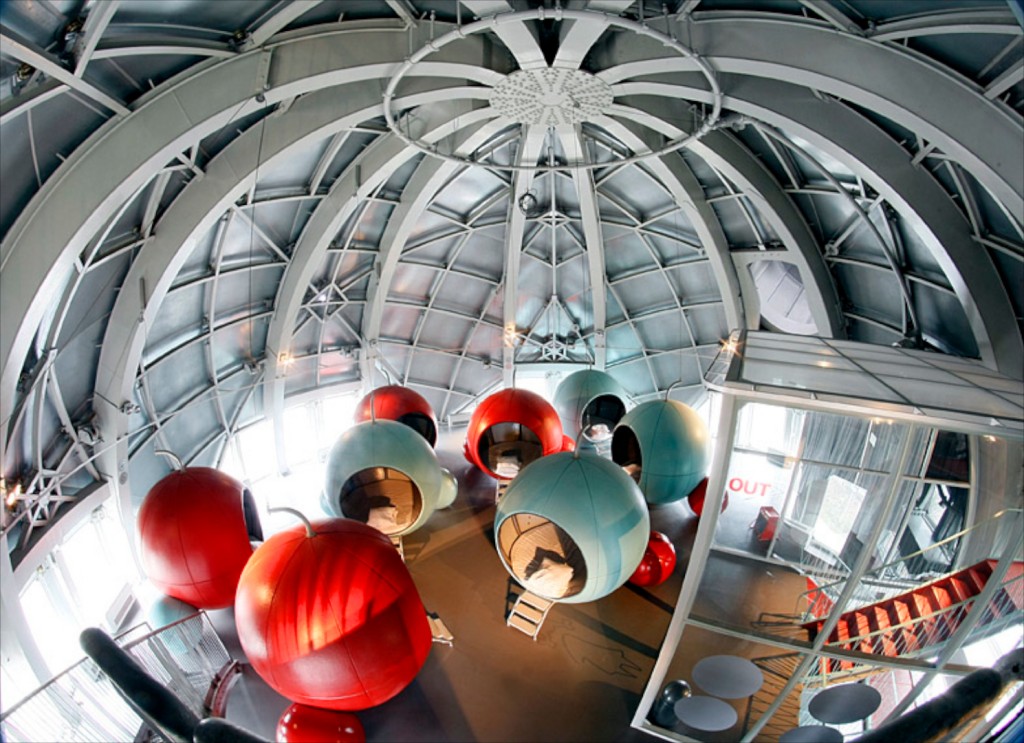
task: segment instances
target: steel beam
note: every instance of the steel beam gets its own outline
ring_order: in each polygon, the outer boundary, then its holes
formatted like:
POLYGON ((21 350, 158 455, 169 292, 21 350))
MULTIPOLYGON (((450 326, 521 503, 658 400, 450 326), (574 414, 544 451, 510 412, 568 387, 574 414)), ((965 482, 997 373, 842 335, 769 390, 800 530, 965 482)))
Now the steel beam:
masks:
POLYGON ((20 61, 28 64, 42 72, 49 77, 55 79, 89 99, 102 105, 116 114, 125 116, 130 110, 119 101, 90 83, 78 77, 47 52, 37 48, 30 42, 19 37, 7 28, 0 30, 0 45, 5 53, 20 61))
MULTIPOLYGON (((377 21, 346 24, 332 32, 305 35, 274 47, 274 66, 269 67, 269 52, 257 51, 231 58, 163 86, 128 116, 108 122, 86 144, 76 150, 23 211, 0 246, 0 290, 6 307, 0 318, 0 420, 13 408, 16 384, 34 336, 46 314, 49 297, 57 293, 75 259, 118 208, 156 173, 187 147, 230 122, 276 102, 322 88, 385 78, 406 52, 401 24, 377 21), (367 42, 359 44, 338 44, 356 32, 367 42)), ((482 67, 482 45, 468 43, 445 55, 447 60, 421 66, 412 74, 487 83, 503 76, 482 67)), ((7 431, 0 427, 0 457, 5 449, 7 431)))
MULTIPOLYGON (((729 80, 724 105, 733 111, 753 117, 806 140, 840 162, 873 187, 913 227, 931 251, 961 303, 972 328, 984 363, 1018 379, 1024 366, 1024 342, 1014 324, 1014 310, 992 261, 974 250, 970 225, 939 183, 925 169, 915 166, 909 153, 876 126, 839 101, 823 100, 804 88, 779 81, 751 78, 729 80)), ((700 101, 707 93, 698 88, 674 85, 657 90, 646 83, 622 83, 623 94, 671 96, 700 101)))
MULTIPOLYGON (((869 41, 798 21, 749 17, 739 13, 727 13, 689 24, 692 44, 719 73, 786 81, 849 101, 876 112, 911 130, 958 161, 1014 214, 1024 213, 1024 169, 1019 167, 1021 150, 1024 128, 1018 115, 1001 105, 984 97, 982 89, 899 46, 869 41)), ((675 54, 649 45, 637 44, 616 48, 614 58, 595 61, 607 68, 598 76, 612 84, 643 75, 661 75, 693 68, 675 54)), ((732 93, 730 83, 724 92, 732 93)))

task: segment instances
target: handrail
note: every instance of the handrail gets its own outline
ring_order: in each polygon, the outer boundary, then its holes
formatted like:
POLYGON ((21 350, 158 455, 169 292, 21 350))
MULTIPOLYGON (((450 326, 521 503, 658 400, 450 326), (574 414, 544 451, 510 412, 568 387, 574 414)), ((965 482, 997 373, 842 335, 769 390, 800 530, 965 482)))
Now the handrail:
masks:
MULTIPOLYGON (((63 740, 131 740, 148 720, 118 691, 111 677, 97 672, 97 664, 87 656, 43 684, 0 716, 3 727, 3 739, 12 741, 63 740)), ((225 664, 231 658, 204 611, 197 612, 139 636, 133 636, 139 629, 148 627, 145 622, 117 636, 117 644, 126 655, 158 684, 176 696, 198 720, 216 711, 205 704, 203 694, 209 698, 212 692, 222 692, 235 676, 224 672, 225 664)))
MULTIPOLYGON (((950 542, 958 540, 963 536, 982 527, 990 525, 1010 514, 1019 514, 1024 513, 1024 509, 1018 508, 1008 508, 1000 511, 989 519, 972 525, 936 543, 878 567, 872 569, 864 578, 869 579, 869 574, 879 574, 888 569, 898 565, 920 557, 932 550, 943 546, 950 542)), ((847 582, 843 579, 802 592, 798 598, 797 608, 811 605, 806 599, 811 593, 825 592, 829 590, 835 590, 837 586, 843 585, 847 582)))

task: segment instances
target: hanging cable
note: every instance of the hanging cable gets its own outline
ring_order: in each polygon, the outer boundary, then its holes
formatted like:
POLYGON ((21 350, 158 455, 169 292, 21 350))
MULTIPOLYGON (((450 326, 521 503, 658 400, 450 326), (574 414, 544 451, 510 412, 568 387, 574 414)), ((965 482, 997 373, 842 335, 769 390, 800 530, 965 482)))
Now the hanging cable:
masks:
POLYGON ((260 123, 261 128, 258 143, 256 162, 250 194, 250 234, 248 256, 248 277, 249 307, 250 319, 248 324, 249 358, 254 364, 256 360, 254 352, 253 329, 255 322, 253 268, 256 215, 256 190, 258 185, 260 165, 261 165, 267 115, 263 116, 260 123))

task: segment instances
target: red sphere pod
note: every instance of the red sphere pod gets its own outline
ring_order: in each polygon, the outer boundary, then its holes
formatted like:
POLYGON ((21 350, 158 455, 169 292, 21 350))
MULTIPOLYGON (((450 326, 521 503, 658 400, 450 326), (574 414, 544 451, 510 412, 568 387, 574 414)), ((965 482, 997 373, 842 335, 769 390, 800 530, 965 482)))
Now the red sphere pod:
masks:
POLYGON ((279 718, 275 735, 276 743, 365 743, 366 739, 362 724, 354 714, 325 709, 299 704, 292 704, 279 718))
POLYGON ((233 478, 215 469, 202 467, 190 467, 167 475, 149 491, 140 509, 137 521, 142 562, 149 579, 161 592, 199 608, 208 609, 223 608, 232 604, 240 575, 253 552, 244 514, 245 487, 233 478))
POLYGON ((660 532, 652 531, 643 557, 640 564, 629 580, 633 585, 646 586, 659 585, 667 580, 674 570, 676 563, 676 552, 674 546, 666 535, 660 532))
POLYGON ((465 454, 473 464, 495 479, 511 479, 508 474, 499 474, 493 461, 505 451, 518 460, 518 467, 522 468, 534 460, 563 450, 564 441, 561 422, 553 406, 536 393, 519 389, 505 389, 488 396, 476 407, 468 426, 465 454))
POLYGON ((436 416, 430 404, 423 396, 411 389, 398 385, 388 385, 374 390, 361 399, 355 409, 354 422, 358 424, 375 418, 398 421, 412 428, 422 435, 432 447, 436 444, 438 428, 436 416))
MULTIPOLYGON (((705 477, 687 496, 687 502, 691 509, 699 518, 702 512, 704 504, 708 482, 708 478, 705 477)), ((728 504, 728 493, 726 492, 723 497, 721 511, 725 510, 728 504)))
POLYGON ((308 536, 302 525, 275 534, 256 550, 241 576, 235 603, 235 617, 240 643, 255 671, 277 692, 297 703, 336 710, 357 711, 378 705, 397 695, 415 678, 430 651, 432 636, 425 609, 405 564, 387 537, 370 526, 346 518, 313 522, 314 536, 308 536))
POLYGON ((563 435, 563 440, 562 447, 561 451, 567 452, 571 452, 575 451, 576 445, 574 439, 566 435, 563 435))

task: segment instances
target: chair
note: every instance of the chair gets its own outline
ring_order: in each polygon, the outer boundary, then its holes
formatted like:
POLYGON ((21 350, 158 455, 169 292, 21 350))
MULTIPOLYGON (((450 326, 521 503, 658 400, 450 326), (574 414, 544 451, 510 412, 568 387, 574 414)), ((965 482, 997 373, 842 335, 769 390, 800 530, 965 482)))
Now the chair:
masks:
POLYGON ((80 634, 79 643, 87 655, 112 682, 119 693, 146 724, 165 738, 176 743, 219 743, 229 741, 240 743, 268 743, 262 739, 221 718, 201 719, 171 691, 153 677, 126 651, 101 629, 88 627, 80 634))
POLYGON ((82 631, 79 638, 82 649, 111 680, 119 692, 136 712, 152 727, 170 740, 180 743, 191 743, 200 718, 169 690, 149 675, 135 659, 115 643, 113 639, 101 629, 92 627, 82 631))

